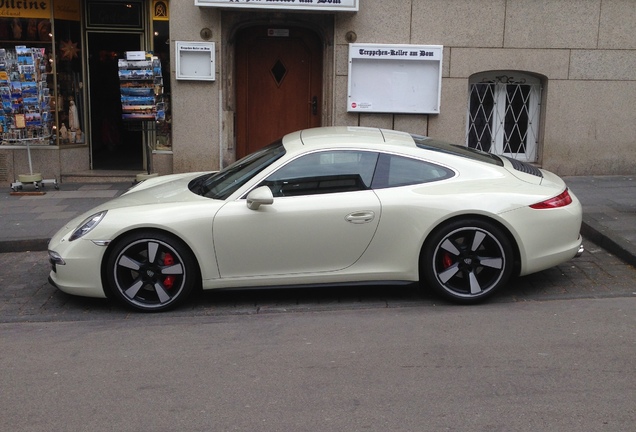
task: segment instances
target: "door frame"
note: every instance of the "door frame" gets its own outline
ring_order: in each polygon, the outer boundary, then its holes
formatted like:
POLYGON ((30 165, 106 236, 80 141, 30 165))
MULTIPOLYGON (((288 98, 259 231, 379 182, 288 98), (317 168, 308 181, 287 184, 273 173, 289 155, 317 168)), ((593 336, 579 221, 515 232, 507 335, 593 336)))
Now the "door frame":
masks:
MULTIPOLYGON (((138 35, 140 42, 140 49, 145 51, 147 46, 147 36, 145 30, 125 30, 114 28, 113 29, 85 30, 84 35, 84 42, 86 49, 87 62, 86 67, 87 110, 87 126, 86 131, 87 137, 92 137, 93 129, 92 119, 93 109, 93 97, 90 90, 92 86, 90 68, 90 59, 87 59, 90 54, 89 39, 91 34, 125 34, 138 35)), ((147 134, 142 132, 142 160, 143 170, 147 169, 146 162, 147 141, 148 139, 147 134)), ((94 169, 93 139, 88 139, 89 145, 89 158, 90 168, 94 169)))
POLYGON ((264 12, 246 12, 222 11, 220 19, 221 27, 221 39, 228 42, 221 45, 221 55, 224 60, 220 70, 222 89, 220 96, 220 124, 223 125, 219 133, 219 140, 220 164, 222 169, 236 160, 236 73, 235 69, 236 35, 239 31, 249 27, 265 25, 299 27, 315 32, 322 41, 323 51, 322 91, 320 108, 322 125, 332 125, 335 117, 334 108, 335 50, 334 36, 335 18, 334 14, 307 14, 303 13, 275 14, 264 12))

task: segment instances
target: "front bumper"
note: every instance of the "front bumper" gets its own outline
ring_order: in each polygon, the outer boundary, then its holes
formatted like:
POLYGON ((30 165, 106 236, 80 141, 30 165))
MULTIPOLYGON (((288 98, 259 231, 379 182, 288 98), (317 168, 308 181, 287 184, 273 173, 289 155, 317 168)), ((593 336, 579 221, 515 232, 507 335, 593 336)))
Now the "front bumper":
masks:
POLYGON ((103 298, 107 297, 104 290, 101 273, 102 262, 106 248, 91 241, 81 238, 72 242, 68 241, 69 232, 60 232, 53 237, 49 244, 49 261, 51 265, 51 270, 49 276, 49 282, 54 286, 64 292, 70 294, 88 297, 103 298))

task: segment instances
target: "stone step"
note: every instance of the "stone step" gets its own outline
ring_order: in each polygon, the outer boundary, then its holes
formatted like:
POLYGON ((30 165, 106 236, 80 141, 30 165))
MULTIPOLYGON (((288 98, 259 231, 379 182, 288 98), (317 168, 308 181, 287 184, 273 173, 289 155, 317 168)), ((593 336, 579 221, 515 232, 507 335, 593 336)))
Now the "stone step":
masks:
POLYGON ((131 184, 137 181, 137 175, 146 173, 138 171, 116 170, 89 170, 85 171, 63 174, 61 174, 60 183, 123 183, 130 182, 131 184))

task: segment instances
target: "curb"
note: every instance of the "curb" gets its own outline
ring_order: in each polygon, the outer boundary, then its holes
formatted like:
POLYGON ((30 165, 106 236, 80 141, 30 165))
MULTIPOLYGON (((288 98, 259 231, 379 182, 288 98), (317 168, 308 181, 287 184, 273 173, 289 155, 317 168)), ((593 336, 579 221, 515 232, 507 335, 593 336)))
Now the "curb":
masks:
POLYGON ((636 267, 636 246, 633 245, 619 237, 611 238, 605 234, 608 230, 600 224, 593 220, 584 218, 581 228, 581 234, 586 238, 595 243, 599 246, 628 264, 636 267))
POLYGON ((48 244, 50 239, 30 239, 12 240, 8 240, 0 241, 0 253, 13 253, 17 252, 40 251, 44 251, 48 250, 48 244))

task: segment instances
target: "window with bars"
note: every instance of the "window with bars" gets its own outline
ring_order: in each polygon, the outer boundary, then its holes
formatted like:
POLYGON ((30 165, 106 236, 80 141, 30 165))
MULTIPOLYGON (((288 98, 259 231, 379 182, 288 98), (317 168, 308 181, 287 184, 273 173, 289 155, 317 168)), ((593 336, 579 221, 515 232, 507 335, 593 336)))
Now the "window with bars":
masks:
POLYGON ((469 83, 468 119, 467 124, 467 145, 472 148, 506 156, 526 162, 536 162, 538 157, 538 140, 542 85, 539 78, 515 71, 498 71, 478 74, 471 77, 469 83))

